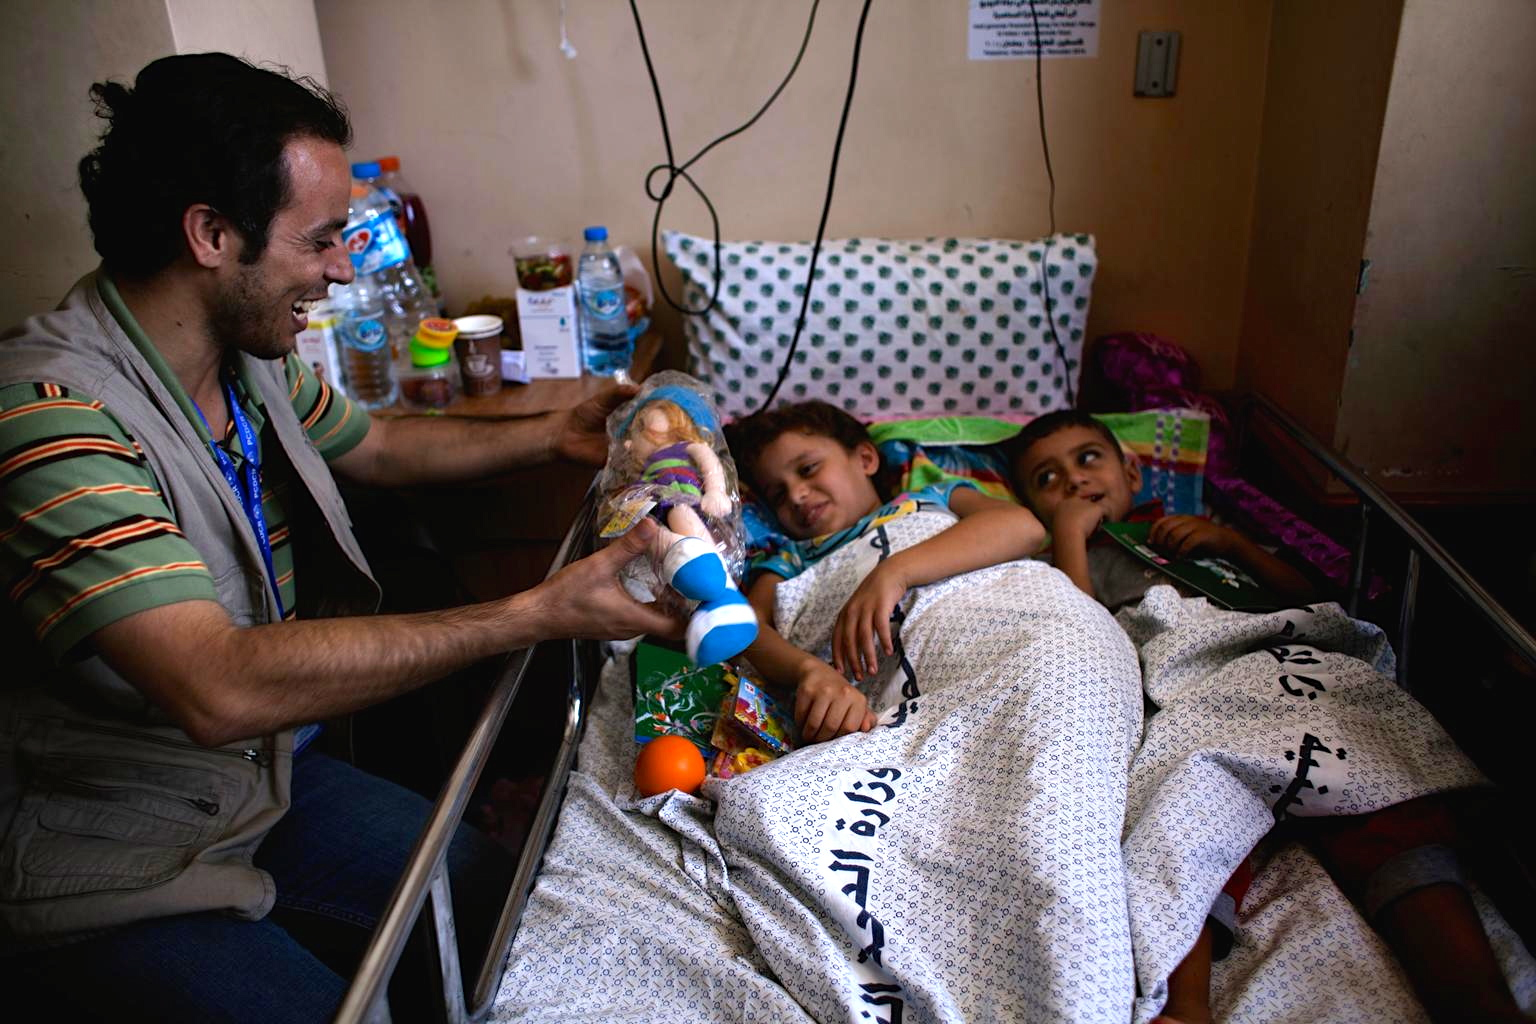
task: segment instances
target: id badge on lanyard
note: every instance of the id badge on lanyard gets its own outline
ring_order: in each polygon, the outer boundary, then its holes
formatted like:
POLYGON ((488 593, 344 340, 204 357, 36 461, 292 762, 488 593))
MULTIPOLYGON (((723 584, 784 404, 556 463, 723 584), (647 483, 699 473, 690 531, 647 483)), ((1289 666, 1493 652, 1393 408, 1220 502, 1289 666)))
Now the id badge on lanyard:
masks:
POLYGON ((193 402, 210 435, 209 445, 216 462, 244 510, 251 525, 264 561, 278 611, 279 622, 285 617, 285 611, 275 571, 270 540, 263 508, 259 449, 255 433, 239 401, 231 375, 225 375, 223 387, 230 414, 236 429, 245 458, 243 481, 230 456, 212 437, 212 431, 200 408, 193 402))

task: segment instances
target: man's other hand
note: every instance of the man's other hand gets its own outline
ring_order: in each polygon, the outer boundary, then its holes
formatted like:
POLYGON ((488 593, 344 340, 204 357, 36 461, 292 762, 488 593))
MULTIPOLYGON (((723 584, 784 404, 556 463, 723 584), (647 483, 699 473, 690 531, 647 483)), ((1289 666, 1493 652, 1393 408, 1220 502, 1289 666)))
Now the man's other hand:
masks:
POLYGON ((610 440, 606 428, 606 422, 610 414, 623 403, 634 397, 639 389, 633 385, 616 385, 590 398, 571 409, 552 414, 550 450, 555 457, 597 466, 603 465, 607 460, 610 440))

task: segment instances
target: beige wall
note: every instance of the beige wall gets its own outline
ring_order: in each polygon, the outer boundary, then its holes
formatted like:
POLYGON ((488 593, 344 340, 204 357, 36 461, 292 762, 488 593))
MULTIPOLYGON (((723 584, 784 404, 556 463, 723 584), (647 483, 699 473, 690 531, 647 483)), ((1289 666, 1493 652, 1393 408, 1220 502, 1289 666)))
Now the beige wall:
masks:
MULTIPOLYGON (((580 57, 569 62, 559 52, 558 2, 459 0, 427 8, 410 0, 316 0, 330 82, 353 111, 359 158, 394 151, 430 209, 436 261, 450 304, 514 288, 507 246, 517 233, 558 233, 576 240, 584 223, 605 222, 619 242, 647 246, 652 210, 641 189, 646 168, 664 158, 655 107, 626 3, 571 2, 568 27, 580 57)), ((1060 227, 1096 233, 1102 258, 1089 335, 1122 329, 1152 330, 1176 339, 1196 354, 1216 387, 1232 383, 1242 305, 1269 24, 1270 3, 1194 4, 1163 0, 1105 0, 1098 58, 1047 61, 1044 80, 1060 227), (1137 31, 1174 28, 1184 32, 1177 98, 1136 100, 1131 92, 1137 31)), ((870 15, 828 236, 965 234, 1033 237, 1046 231, 1046 181, 1040 157, 1032 62, 971 62, 966 59, 966 2, 881 0, 870 15)), ((695 171, 719 210, 726 238, 813 238, 860 5, 850 0, 823 3, 801 70, 777 104, 753 129, 707 156, 695 171)), ((677 151, 687 156, 755 111, 787 69, 803 31, 807 2, 651 0, 641 5, 677 151)), ((707 234, 710 222, 702 206, 687 196, 668 205, 663 226, 707 234)))
POLYGON ((1364 253, 1372 261, 1368 286, 1358 300, 1335 445, 1391 490, 1410 493, 1536 492, 1536 406, 1531 393, 1536 378, 1536 88, 1536 5, 1523 0, 1407 0, 1391 87, 1364 253))
POLYGON ((88 94, 91 83, 112 78, 130 83, 142 66, 166 54, 220 49, 244 54, 256 61, 273 61, 326 80, 311 0, 266 0, 234 4, 200 0, 7 0, 0 7, 0 80, 6 100, 0 112, 0 155, 0 236, 11 241, 0 254, 0 330, 55 305, 73 283, 96 264, 76 169, 79 160, 95 145, 104 123, 95 118, 88 94))
POLYGON ((291 68, 297 74, 311 76, 323 85, 327 80, 313 0, 165 0, 177 54, 219 51, 242 56, 256 63, 271 62, 291 68))
POLYGON ((1268 70, 1237 381, 1274 398, 1326 442, 1332 436, 1337 416, 1358 276, 1403 0, 1286 0, 1275 5, 1269 43, 1268 70))
POLYGON ((171 33, 164 0, 9 0, 0 6, 0 93, 6 97, 0 116, 0 193, 0 235, 9 241, 0 251, 0 328, 11 326, 26 316, 52 308, 76 280, 96 264, 78 184, 77 163, 93 146, 102 124, 93 116, 88 91, 93 82, 114 78, 129 80, 146 62, 172 51, 171 33))

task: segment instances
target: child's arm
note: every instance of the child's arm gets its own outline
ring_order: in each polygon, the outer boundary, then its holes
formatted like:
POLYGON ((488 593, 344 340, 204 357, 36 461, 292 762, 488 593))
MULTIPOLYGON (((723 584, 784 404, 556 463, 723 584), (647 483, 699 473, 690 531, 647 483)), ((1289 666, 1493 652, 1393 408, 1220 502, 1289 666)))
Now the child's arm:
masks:
POLYGON ((1068 497, 1063 499, 1057 507, 1050 529, 1052 541, 1052 559, 1054 566, 1067 575, 1080 591, 1097 600, 1088 565, 1087 542, 1105 519, 1107 513, 1101 503, 1078 497, 1068 497))
POLYGON ((1314 589, 1305 576, 1237 531, 1196 516, 1180 515, 1162 518, 1153 524, 1148 539, 1153 547, 1179 558, 1191 558, 1204 555, 1224 558, 1255 577, 1259 582, 1287 599, 1304 602, 1316 599, 1314 589))
POLYGON ((775 591, 781 580, 779 576, 766 572, 760 574, 749 587, 748 598, 758 617, 760 625, 758 637, 745 653, 770 682, 795 692, 795 717, 804 742, 818 742, 856 731, 870 731, 876 721, 864 696, 827 663, 789 643, 770 624, 773 620, 775 591))
POLYGON ((858 677, 872 677, 877 670, 878 656, 876 640, 887 655, 895 653, 890 633, 890 614, 908 589, 964 573, 1032 555, 1043 546, 1045 531, 1031 511, 1006 501, 990 498, 967 486, 951 492, 950 508, 961 520, 944 532, 882 560, 859 585, 840 612, 834 628, 834 665, 839 672, 858 677))

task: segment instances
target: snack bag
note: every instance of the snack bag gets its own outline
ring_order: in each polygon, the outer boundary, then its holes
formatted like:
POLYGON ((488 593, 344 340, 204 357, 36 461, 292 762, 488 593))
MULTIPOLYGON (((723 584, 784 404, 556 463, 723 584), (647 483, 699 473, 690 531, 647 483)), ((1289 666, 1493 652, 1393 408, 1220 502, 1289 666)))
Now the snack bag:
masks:
POLYGON ((710 745, 718 751, 711 764, 711 773, 723 780, 761 766, 795 748, 793 716, 770 694, 747 677, 728 669, 722 672, 722 681, 729 691, 721 705, 717 720, 710 738, 710 745))

